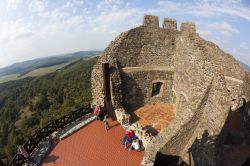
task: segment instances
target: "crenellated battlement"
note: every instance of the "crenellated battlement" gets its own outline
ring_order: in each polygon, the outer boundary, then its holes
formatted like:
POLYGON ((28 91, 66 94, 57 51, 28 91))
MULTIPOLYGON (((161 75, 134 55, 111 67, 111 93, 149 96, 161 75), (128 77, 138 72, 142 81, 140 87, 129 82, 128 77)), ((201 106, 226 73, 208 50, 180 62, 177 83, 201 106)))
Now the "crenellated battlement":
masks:
POLYGON ((175 30, 176 32, 177 28, 177 21, 172 19, 166 18, 165 17, 162 25, 162 26, 164 29, 175 30))
POLYGON ((158 28, 159 26, 159 17, 158 16, 146 15, 145 14, 143 21, 143 26, 151 27, 158 28))
POLYGON ((192 34, 196 33, 196 28, 195 23, 191 22, 183 22, 181 25, 180 29, 182 33, 187 34, 192 34))

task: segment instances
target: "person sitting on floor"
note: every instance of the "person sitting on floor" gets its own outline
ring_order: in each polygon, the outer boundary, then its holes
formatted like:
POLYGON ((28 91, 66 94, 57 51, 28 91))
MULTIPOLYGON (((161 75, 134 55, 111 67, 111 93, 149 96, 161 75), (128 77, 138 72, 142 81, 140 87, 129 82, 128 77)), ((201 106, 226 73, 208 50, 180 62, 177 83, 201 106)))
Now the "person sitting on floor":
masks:
POLYGON ((134 139, 132 142, 131 147, 130 145, 129 151, 132 150, 134 150, 139 151, 140 149, 139 139, 134 140, 136 139, 134 139))
POLYGON ((129 138, 133 139, 135 135, 134 131, 133 130, 129 130, 128 133, 129 138))
POLYGON ((135 140, 139 139, 137 135, 136 134, 133 138, 133 140, 135 140))
POLYGON ((135 135, 133 138, 132 143, 129 149, 130 152, 131 148, 133 150, 135 150, 139 152, 139 151, 143 151, 145 149, 142 142, 139 138, 139 137, 135 135))
POLYGON ((122 140, 122 144, 125 145, 125 149, 128 148, 128 147, 131 142, 131 138, 129 138, 128 134, 125 134, 125 135, 122 140))

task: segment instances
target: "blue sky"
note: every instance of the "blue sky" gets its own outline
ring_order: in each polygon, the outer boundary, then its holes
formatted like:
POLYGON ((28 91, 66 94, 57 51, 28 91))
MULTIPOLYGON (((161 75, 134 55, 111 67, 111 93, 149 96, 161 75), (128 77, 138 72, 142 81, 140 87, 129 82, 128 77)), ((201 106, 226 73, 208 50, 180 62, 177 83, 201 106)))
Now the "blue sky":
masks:
POLYGON ((143 16, 146 14, 156 15, 160 17, 160 22, 166 17, 176 19, 179 26, 182 21, 191 21, 196 23, 197 31, 204 39, 214 42, 225 51, 231 54, 237 59, 249 65, 250 65, 250 0, 161 0, 159 1, 145 0, 52 0, 0 0, 0 68, 16 62, 57 54, 66 53, 82 50, 103 50, 118 34, 141 24, 143 16))

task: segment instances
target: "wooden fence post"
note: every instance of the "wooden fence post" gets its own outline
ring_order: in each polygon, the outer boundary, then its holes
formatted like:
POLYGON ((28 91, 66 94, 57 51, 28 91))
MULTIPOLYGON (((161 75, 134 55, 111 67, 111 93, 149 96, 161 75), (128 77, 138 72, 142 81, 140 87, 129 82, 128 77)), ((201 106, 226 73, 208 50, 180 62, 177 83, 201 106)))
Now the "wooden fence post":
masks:
POLYGON ((52 120, 53 124, 58 131, 59 129, 59 128, 57 124, 57 121, 54 119, 52 120))
POLYGON ((74 121, 75 123, 76 121, 75 117, 73 113, 74 112, 70 112, 71 116, 74 121))

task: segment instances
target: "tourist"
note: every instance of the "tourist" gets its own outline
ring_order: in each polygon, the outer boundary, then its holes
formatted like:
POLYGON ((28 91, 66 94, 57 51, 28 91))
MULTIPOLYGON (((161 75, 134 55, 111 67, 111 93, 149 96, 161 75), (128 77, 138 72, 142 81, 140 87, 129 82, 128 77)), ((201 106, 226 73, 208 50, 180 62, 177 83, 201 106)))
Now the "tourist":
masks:
POLYGON ((133 138, 133 140, 135 140, 139 139, 138 136, 135 135, 133 138))
POLYGON ((139 139, 134 140, 136 139, 134 139, 132 142, 131 147, 130 145, 129 151, 132 150, 134 150, 139 151, 140 149, 139 139))
POLYGON ((101 119, 100 116, 101 109, 100 109, 99 105, 96 105, 94 109, 93 113, 96 117, 96 120, 100 120, 101 119))
POLYGON ((110 127, 109 126, 108 120, 107 116, 109 115, 105 115, 103 119, 103 122, 105 126, 105 129, 108 131, 110 127))
POLYGON ((125 150, 131 142, 131 140, 128 135, 129 134, 125 134, 125 135, 122 140, 122 144, 125 146, 125 150))
POLYGON ((56 131, 54 132, 53 133, 49 135, 49 140, 53 148, 56 144, 59 144, 57 143, 61 140, 57 137, 57 132, 56 131))
POLYGON ((128 135, 130 139, 133 139, 135 135, 134 131, 132 130, 128 130, 128 135))
POLYGON ((18 154, 20 154, 22 158, 26 161, 28 161, 29 157, 29 154, 28 153, 22 145, 18 145, 17 148, 18 148, 17 153, 18 154))

